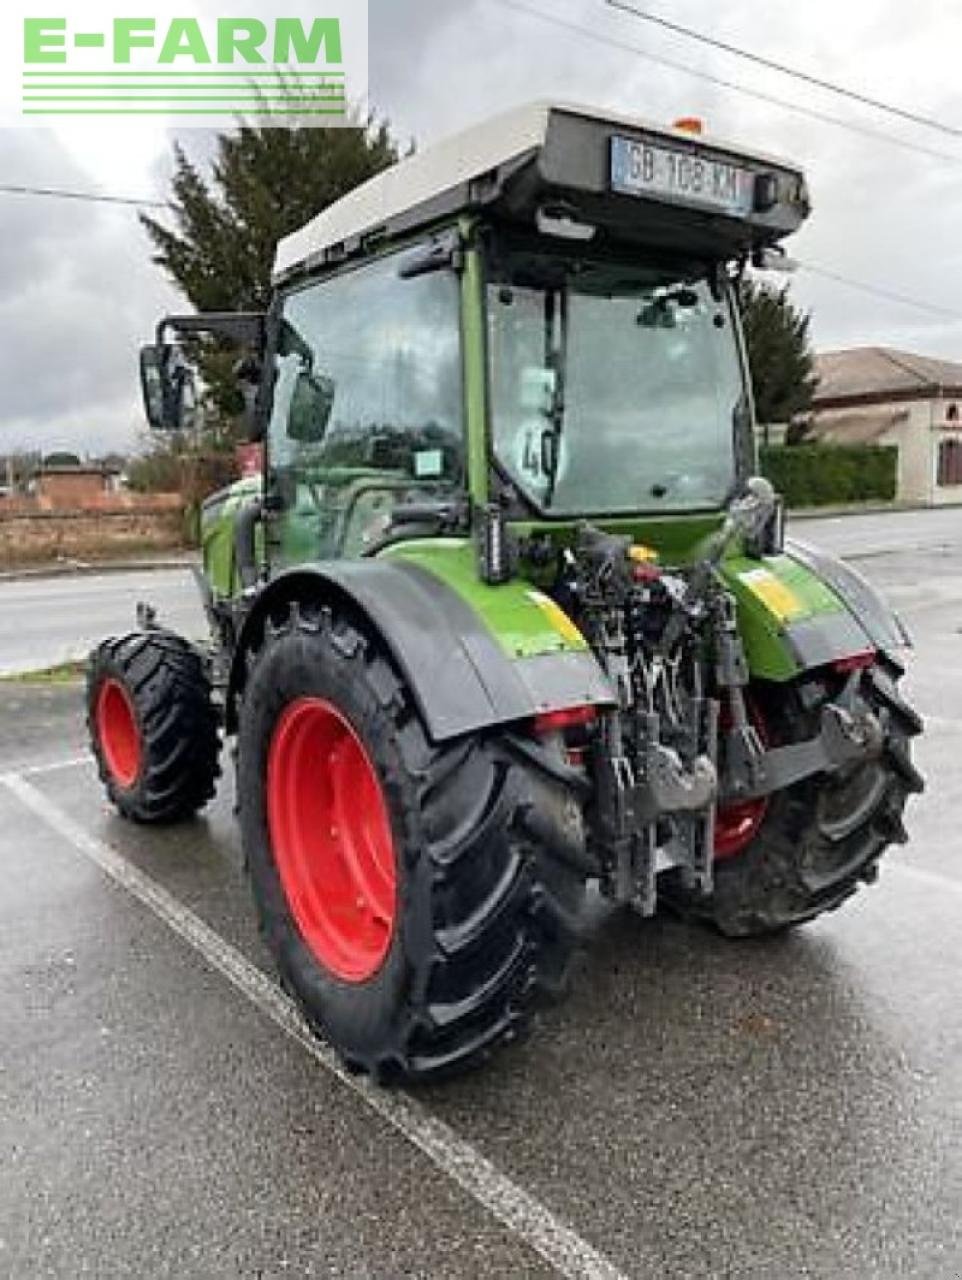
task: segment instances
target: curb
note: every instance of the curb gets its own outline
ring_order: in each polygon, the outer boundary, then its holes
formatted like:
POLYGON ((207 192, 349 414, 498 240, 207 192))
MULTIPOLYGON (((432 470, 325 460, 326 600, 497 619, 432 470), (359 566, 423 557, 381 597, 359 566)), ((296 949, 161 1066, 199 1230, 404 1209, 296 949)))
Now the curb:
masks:
POLYGON ((0 571, 0 584, 14 582, 67 577, 98 576, 106 574, 182 570, 188 571, 193 567, 200 567, 199 556, 150 560, 93 562, 73 562, 0 571))
POLYGON ((792 521, 826 519, 850 516, 893 514, 893 515, 919 511, 936 509, 931 507, 912 504, 864 505, 810 507, 798 509, 788 508, 786 514, 792 521))

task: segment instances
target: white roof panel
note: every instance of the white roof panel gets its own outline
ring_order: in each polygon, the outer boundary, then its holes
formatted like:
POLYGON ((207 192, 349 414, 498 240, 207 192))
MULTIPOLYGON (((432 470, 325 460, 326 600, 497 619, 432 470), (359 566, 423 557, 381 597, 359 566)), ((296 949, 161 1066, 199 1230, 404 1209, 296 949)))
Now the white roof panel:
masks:
POLYGON ((488 120, 466 131, 450 137, 390 167, 327 208, 303 228, 280 241, 275 262, 275 276, 281 276, 350 237, 370 230, 411 208, 542 145, 546 133, 549 111, 548 104, 535 104, 488 120))
POLYGON ((273 275, 276 281, 297 268, 310 268, 328 250, 348 240, 370 232, 413 209, 544 146, 552 111, 685 140, 689 144, 700 141, 714 149, 784 166, 786 162, 711 138, 694 138, 691 133, 606 110, 562 103, 536 102, 507 112, 441 141, 388 168, 321 212, 315 219, 279 242, 273 275))

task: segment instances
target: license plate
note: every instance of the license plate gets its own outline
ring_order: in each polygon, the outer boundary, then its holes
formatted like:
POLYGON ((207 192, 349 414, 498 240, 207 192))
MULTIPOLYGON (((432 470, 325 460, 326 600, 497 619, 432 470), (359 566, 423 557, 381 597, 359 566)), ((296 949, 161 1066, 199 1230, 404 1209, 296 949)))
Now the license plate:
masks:
POLYGON ((686 151, 679 151, 621 137, 613 137, 611 148, 611 189, 621 193, 641 196, 645 195, 699 205, 737 216, 745 216, 752 211, 754 200, 754 174, 734 164, 686 151))

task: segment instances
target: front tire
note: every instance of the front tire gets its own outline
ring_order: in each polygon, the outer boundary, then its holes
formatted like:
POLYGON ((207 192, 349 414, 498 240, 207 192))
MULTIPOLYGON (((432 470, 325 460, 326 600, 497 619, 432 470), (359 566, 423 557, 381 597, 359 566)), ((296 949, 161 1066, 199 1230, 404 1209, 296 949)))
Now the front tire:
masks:
POLYGON ((130 634, 103 642, 90 656, 87 675, 87 723, 91 746, 108 797, 124 817, 145 824, 168 824, 191 817, 213 797, 220 772, 218 716, 211 699, 211 686, 200 656, 186 640, 172 633, 159 631, 130 634))
POLYGON ((331 1042, 348 1065, 385 1083, 440 1077, 479 1064, 526 1029, 541 982, 556 978, 572 951, 585 876, 547 857, 525 832, 526 763, 512 756, 497 735, 476 735, 439 745, 431 744, 408 689, 377 642, 358 625, 324 611, 295 611, 280 628, 269 627, 242 699, 238 743, 238 789, 242 838, 261 928, 287 990, 296 998, 312 1028, 331 1042))

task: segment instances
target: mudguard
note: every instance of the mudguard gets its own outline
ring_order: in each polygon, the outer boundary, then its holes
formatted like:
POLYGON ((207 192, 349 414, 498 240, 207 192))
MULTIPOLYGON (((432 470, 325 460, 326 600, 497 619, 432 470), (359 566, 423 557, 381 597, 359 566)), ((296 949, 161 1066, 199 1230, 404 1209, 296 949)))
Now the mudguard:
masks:
POLYGON ((837 595, 866 632, 876 648, 888 654, 912 646, 912 639, 902 619, 888 604, 871 583, 849 564, 805 542, 792 539, 786 542, 786 554, 813 573, 837 595))
MULTIPOLYGON (((432 738, 437 742, 571 706, 614 704, 613 690, 592 654, 565 635, 563 614, 553 623, 550 603, 525 586, 525 607, 539 616, 542 629, 556 641, 550 649, 514 656, 485 623, 484 616, 450 585, 421 565, 400 558, 326 562, 299 566, 277 576, 264 588, 244 622, 235 651, 227 689, 226 722, 228 732, 236 731, 238 699, 247 676, 247 653, 260 647, 267 619, 281 620, 295 602, 311 601, 361 614, 383 641, 408 684, 432 738)), ((503 593, 504 588, 482 588, 503 593)))
POLYGON ((753 677, 785 683, 803 672, 879 649, 894 657, 911 642, 902 623, 869 583, 848 565, 804 543, 789 542, 784 554, 758 559, 736 557, 724 562, 719 573, 737 602, 739 629, 753 677))

